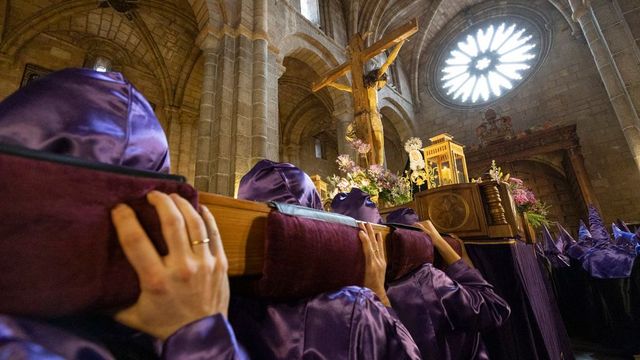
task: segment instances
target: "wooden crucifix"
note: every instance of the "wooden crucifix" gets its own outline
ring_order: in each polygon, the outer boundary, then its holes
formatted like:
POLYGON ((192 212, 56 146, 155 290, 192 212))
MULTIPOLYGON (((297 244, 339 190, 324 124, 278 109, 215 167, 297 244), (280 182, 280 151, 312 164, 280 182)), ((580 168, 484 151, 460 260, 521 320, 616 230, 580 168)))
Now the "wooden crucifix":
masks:
POLYGON ((322 79, 312 85, 312 91, 316 92, 327 86, 352 93, 354 108, 354 120, 352 124, 353 136, 371 145, 371 150, 367 155, 368 164, 384 164, 384 137, 382 121, 378 108, 377 91, 386 85, 386 71, 396 58, 404 42, 418 30, 417 19, 413 19, 404 25, 392 31, 369 47, 365 47, 365 41, 369 34, 357 34, 350 40, 347 48, 349 60, 343 64, 324 75, 322 79), (369 72, 365 75, 365 65, 367 61, 394 46, 385 63, 380 67, 369 72), (335 82, 341 77, 345 75, 350 71, 352 75, 352 86, 342 84, 335 82))

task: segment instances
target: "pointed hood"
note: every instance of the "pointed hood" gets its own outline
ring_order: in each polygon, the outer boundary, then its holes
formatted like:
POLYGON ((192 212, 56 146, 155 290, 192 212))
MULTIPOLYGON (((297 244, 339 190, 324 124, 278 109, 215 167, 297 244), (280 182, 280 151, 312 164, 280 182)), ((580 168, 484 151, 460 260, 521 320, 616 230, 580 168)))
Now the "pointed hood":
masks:
POLYGON ((635 245, 636 240, 635 238, 636 234, 622 230, 614 223, 612 225, 613 232, 613 236, 617 245, 624 245, 628 243, 632 243, 635 245))
POLYGON ((562 252, 565 253, 568 248, 572 245, 576 243, 575 239, 571 236, 568 232, 560 223, 556 223, 557 229, 558 229, 558 233, 556 243, 561 242, 562 244, 562 252))
POLYGON ((542 231, 544 246, 544 250, 545 254, 557 254, 561 252, 561 249, 559 249, 550 232, 546 225, 543 225, 542 231))
POLYGON ((618 218, 618 219, 615 220, 615 224, 617 225, 619 229, 628 232, 632 232, 624 221, 618 218))
POLYGON ((591 234, 589 230, 585 224, 582 220, 580 220, 578 234, 578 241, 579 243, 588 244, 590 245, 593 239, 591 234))
POLYGON ((560 252, 561 250, 556 242, 553 238, 549 230, 546 226, 543 226, 542 232, 543 236, 544 246, 544 253, 547 258, 551 264, 555 268, 568 267, 570 262, 568 258, 560 252))
POLYGON ((635 249, 638 244, 638 239, 636 234, 628 232, 621 230, 615 223, 612 224, 613 236, 615 241, 615 245, 620 248, 629 253, 635 254, 635 249))
POLYGON ((605 226, 601 216, 597 209, 593 205, 589 205, 588 210, 589 230, 594 241, 594 243, 600 243, 611 242, 611 238, 605 226))

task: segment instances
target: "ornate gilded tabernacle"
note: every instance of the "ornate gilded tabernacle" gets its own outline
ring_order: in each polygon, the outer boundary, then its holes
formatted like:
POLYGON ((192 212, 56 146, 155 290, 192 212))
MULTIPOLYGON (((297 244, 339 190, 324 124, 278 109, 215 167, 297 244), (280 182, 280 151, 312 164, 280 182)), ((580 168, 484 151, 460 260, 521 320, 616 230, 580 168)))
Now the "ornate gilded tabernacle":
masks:
POLYGON ((466 241, 472 241, 476 239, 480 241, 492 241, 496 239, 514 238, 518 236, 524 236, 522 222, 517 212, 510 194, 505 184, 493 182, 458 184, 441 187, 420 192, 415 195, 415 207, 421 220, 431 220, 438 231, 446 233, 453 233, 466 241))
POLYGON ((429 139, 433 143, 423 149, 428 177, 428 188, 431 189, 446 185, 468 183, 468 175, 464 150, 464 146, 452 140, 454 137, 447 133, 443 133, 429 139))

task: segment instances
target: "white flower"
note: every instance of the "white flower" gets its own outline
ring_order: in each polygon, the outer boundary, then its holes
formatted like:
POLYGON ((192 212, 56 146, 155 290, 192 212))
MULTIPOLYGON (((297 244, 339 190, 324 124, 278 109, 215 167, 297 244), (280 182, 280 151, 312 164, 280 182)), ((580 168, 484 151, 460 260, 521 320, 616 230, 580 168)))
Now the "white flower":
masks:
POLYGON ((404 147, 406 152, 409 153, 414 150, 420 150, 422 147, 422 142, 421 138, 413 137, 408 139, 405 143, 405 147, 404 147))

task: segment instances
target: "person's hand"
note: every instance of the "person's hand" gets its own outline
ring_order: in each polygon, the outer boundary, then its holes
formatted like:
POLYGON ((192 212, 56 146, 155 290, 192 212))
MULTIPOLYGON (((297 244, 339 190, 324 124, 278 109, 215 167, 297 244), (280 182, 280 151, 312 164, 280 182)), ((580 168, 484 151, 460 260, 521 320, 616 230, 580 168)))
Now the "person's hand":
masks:
POLYGON ((450 265, 461 259, 460 257, 450 245, 446 242, 435 228, 430 219, 420 223, 413 224, 423 230, 432 240, 433 245, 440 254, 447 265, 450 265))
POLYGON ((381 233, 374 231, 371 223, 360 223, 359 237, 362 243, 365 260, 365 271, 364 286, 372 290, 378 297, 385 306, 391 306, 384 287, 386 268, 386 260, 384 254, 384 244, 382 238, 381 233))
POLYGON ((129 307, 116 313, 115 318, 118 322, 164 340, 184 325, 194 321, 220 312, 226 316, 229 302, 229 284, 227 274, 228 265, 215 220, 206 207, 202 207, 202 218, 189 202, 174 193, 170 196, 153 190, 147 196, 147 200, 155 207, 160 219, 162 232, 169 251, 168 256, 160 257, 137 219, 133 210, 125 204, 118 204, 111 213, 120 243, 126 256, 136 272, 140 281, 141 293, 136 303, 129 307))

